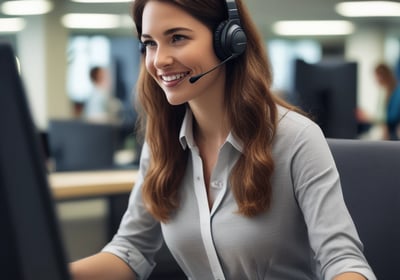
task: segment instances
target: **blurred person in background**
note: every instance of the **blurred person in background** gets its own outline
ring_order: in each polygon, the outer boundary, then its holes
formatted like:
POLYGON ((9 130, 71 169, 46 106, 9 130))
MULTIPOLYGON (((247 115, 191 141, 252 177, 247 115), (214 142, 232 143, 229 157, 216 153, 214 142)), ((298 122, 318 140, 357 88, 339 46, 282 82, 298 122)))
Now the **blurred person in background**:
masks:
POLYGON ((84 105, 83 114, 83 118, 88 121, 102 123, 113 123, 118 124, 120 120, 121 108, 121 102, 116 98, 112 94, 111 85, 112 85, 109 71, 105 67, 95 66, 90 69, 90 80, 92 81, 93 87, 91 92, 89 96, 84 105))
POLYGON ((379 63, 375 68, 375 75, 378 83, 385 89, 386 117, 386 126, 385 139, 390 140, 399 140, 398 128, 400 121, 400 84, 391 68, 387 65, 383 63, 379 63))

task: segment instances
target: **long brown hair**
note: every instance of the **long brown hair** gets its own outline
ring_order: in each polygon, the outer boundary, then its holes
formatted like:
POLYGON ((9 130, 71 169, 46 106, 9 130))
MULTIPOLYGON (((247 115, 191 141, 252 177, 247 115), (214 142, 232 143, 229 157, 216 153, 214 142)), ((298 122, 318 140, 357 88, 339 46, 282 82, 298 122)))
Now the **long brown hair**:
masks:
MULTIPOLYGON (((244 54, 228 63, 226 75, 231 78, 226 80, 225 99, 227 111, 232 124, 232 133, 243 142, 243 151, 230 176, 230 182, 240 213, 248 217, 252 217, 268 209, 270 205, 272 189, 270 180, 274 169, 274 162, 272 156, 272 143, 277 127, 277 104, 289 107, 285 102, 271 93, 270 89, 272 77, 263 41, 241 0, 236 0, 242 27, 247 35, 247 47, 244 54)), ((140 75, 138 81, 138 90, 139 98, 144 110, 146 122, 145 139, 149 146, 151 153, 149 168, 143 183, 143 198, 150 212, 160 221, 167 222, 174 210, 179 207, 179 187, 184 174, 188 157, 188 151, 181 148, 179 141, 179 131, 187 105, 173 106, 169 104, 161 89, 146 70, 142 59, 140 75)), ((186 11, 213 30, 217 27, 219 23, 228 18, 225 1, 221 0, 135 0, 133 7, 133 16, 138 34, 140 39, 142 28, 142 15, 145 5, 150 1, 168 2, 186 11)))

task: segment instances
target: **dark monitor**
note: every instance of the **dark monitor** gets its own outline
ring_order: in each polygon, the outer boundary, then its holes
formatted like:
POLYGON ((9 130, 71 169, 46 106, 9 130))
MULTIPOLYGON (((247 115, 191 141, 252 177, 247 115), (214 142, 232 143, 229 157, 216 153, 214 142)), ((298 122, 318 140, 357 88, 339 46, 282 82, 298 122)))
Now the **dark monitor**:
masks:
POLYGON ((49 150, 50 156, 53 160, 56 171, 100 170, 115 168, 114 159, 117 143, 117 134, 118 130, 117 126, 110 124, 104 124, 87 122, 82 120, 50 120, 47 133, 48 135, 49 150))
POLYGON ((354 62, 334 61, 311 64, 305 62, 301 60, 296 60, 295 65, 295 78, 294 89, 295 95, 294 99, 297 105, 312 117, 321 128, 327 138, 357 138, 357 123, 356 119, 357 93, 357 64, 354 62))
POLYGON ((32 120, 22 82, 17 70, 16 60, 12 48, 6 44, 0 44, 0 175, 0 249, 0 278, 16 280, 65 280, 70 279, 55 210, 47 179, 45 165, 40 145, 39 137, 32 120))

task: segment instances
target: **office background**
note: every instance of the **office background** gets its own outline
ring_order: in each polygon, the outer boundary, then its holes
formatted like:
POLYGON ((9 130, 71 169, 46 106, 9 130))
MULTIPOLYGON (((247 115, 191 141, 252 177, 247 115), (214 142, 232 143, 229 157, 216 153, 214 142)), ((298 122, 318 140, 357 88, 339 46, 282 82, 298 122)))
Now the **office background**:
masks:
MULTIPOLYGON (((39 15, 7 15, 3 4, 0 9, 0 40, 10 42, 16 50, 35 123, 39 129, 46 130, 51 119, 73 119, 73 103, 84 100, 89 87, 88 77, 84 78, 91 64, 107 65, 112 71, 116 88, 115 94, 129 104, 134 98, 134 88, 138 71, 139 56, 133 23, 129 19, 130 2, 108 4, 104 3, 80 3, 69 0, 53 0, 51 9, 47 13, 39 15), (66 15, 75 13, 108 14, 111 20, 110 26, 101 28, 68 26, 66 15), (22 19, 19 30, 1 30, 10 26, 9 19, 22 19)), ((383 116, 383 96, 373 76, 373 70, 376 63, 384 61, 396 69, 399 60, 400 48, 400 12, 389 17, 349 17, 341 15, 334 9, 339 0, 245 0, 264 38, 274 73, 274 82, 273 87, 277 94, 286 94, 292 92, 294 71, 293 67, 295 59, 301 59, 309 63, 316 63, 322 61, 339 61, 354 62, 358 64, 357 81, 357 106, 379 119, 383 116), (344 20, 350 22, 350 28, 339 35, 279 35, 275 29, 277 23, 284 20, 344 20)), ((102 199, 69 203, 59 203, 58 208, 69 250, 71 259, 77 258, 100 248, 107 239, 104 220, 107 206, 102 199)), ((375 134, 370 134, 370 138, 379 138, 379 131, 375 134)), ((97 18, 97 22, 106 22, 97 18)))
MULTIPOLYGON (((132 94, 137 74, 138 57, 133 24, 129 19, 130 2, 108 4, 104 3, 78 3, 79 0, 71 1, 54 0, 50 11, 42 15, 22 16, 5 14, 4 3, 0 15, 1 19, 19 18, 24 20, 24 27, 18 31, 0 32, 0 39, 12 42, 16 49, 20 62, 22 74, 26 84, 35 121, 39 128, 45 129, 50 118, 68 118, 72 116, 71 101, 84 98, 84 92, 88 87, 88 80, 76 82, 78 77, 86 77, 84 72, 90 63, 107 64, 114 72, 118 71, 124 82, 123 87, 117 94, 124 95, 132 94), (109 26, 87 28, 75 26, 66 27, 66 14, 106 14, 115 17, 109 26), (84 51, 78 52, 86 47, 86 57, 84 51)), ((301 58, 308 62, 313 63, 323 59, 331 59, 353 61, 358 64, 358 84, 357 101, 358 105, 372 115, 382 114, 380 89, 373 78, 373 67, 377 62, 385 61, 394 68, 399 60, 400 32, 398 26, 400 22, 400 12, 389 17, 347 17, 341 15, 334 9, 339 0, 299 0, 295 2, 290 0, 245 0, 265 40, 274 72, 274 88, 279 92, 291 91, 293 70, 292 63, 295 58, 301 58), (353 24, 353 30, 343 35, 320 36, 300 35, 294 36, 280 35, 274 30, 276 23, 283 20, 346 20, 353 24)), ((0 21, 0 28, 10 23, 0 21)), ((97 23, 106 21, 97 19, 97 23)))

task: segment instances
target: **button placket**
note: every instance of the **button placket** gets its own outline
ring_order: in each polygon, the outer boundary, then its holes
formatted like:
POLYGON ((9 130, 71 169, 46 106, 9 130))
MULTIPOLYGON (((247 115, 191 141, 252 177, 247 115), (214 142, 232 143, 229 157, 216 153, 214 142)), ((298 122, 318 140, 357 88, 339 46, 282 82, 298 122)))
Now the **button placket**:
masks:
POLYGON ((225 278, 214 244, 212 232, 212 223, 211 218, 205 186, 204 180, 202 175, 203 169, 202 161, 200 157, 194 153, 192 153, 193 165, 193 173, 195 181, 195 194, 197 198, 197 203, 199 211, 200 225, 202 239, 209 263, 214 279, 225 280, 225 278))

